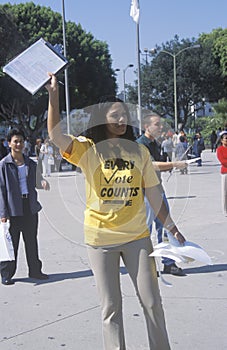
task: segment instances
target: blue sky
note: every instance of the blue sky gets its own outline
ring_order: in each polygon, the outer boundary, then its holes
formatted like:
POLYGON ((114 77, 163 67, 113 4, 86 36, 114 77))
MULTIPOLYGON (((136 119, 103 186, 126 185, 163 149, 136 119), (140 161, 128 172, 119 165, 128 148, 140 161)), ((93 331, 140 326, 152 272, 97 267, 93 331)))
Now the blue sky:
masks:
MULTIPOLYGON (((172 39, 176 33, 181 38, 197 38, 200 33, 209 33, 214 29, 219 27, 226 28, 227 22, 227 0, 192 0, 188 1, 184 0, 140 0, 140 7, 141 11, 140 22, 140 47, 142 52, 144 48, 153 48, 156 44, 160 44, 172 39)), ((136 24, 129 15, 131 0, 65 0, 65 10, 66 20, 70 20, 76 23, 80 23, 85 31, 91 32, 96 39, 104 41, 108 43, 113 62, 113 69, 119 68, 117 80, 120 91, 123 87, 123 70, 129 64, 134 64, 135 70, 137 65, 136 44, 136 24)), ((57 12, 62 12, 62 0, 34 0, 33 2, 42 6, 46 6, 57 12)), ((126 83, 132 83, 136 78, 133 68, 128 68, 126 74, 126 83)), ((18 0, 6 1, 0 0, 0 5, 9 2, 12 4, 25 3, 29 1, 18 0)))

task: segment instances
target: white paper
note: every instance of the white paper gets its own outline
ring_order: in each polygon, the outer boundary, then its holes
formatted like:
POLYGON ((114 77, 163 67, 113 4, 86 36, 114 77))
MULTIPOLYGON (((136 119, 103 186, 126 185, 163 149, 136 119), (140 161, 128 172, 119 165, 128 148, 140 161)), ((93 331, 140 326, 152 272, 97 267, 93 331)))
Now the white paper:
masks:
POLYGON ((48 72, 56 74, 58 72, 66 66, 68 62, 64 57, 59 54, 50 47, 51 45, 41 38, 27 49, 17 56, 13 60, 3 67, 3 72, 7 73, 11 77, 33 95, 42 87, 49 81, 48 72))
POLYGON ((193 163, 201 159, 201 157, 196 157, 198 158, 193 158, 185 161, 187 162, 185 163, 189 164, 193 163))
POLYGON ((10 261, 15 260, 14 251, 13 245, 10 233, 9 232, 9 223, 8 221, 5 223, 1 222, 0 225, 0 261, 10 261))
MULTIPOLYGON (((154 246, 154 252, 150 254, 150 256, 159 257, 165 257, 170 258, 174 260, 179 263, 182 262, 186 263, 191 262, 195 260, 199 261, 207 265, 212 265, 212 262, 210 257, 209 256, 202 247, 192 242, 186 241, 183 245, 179 243, 174 237, 170 238, 170 242, 164 243, 166 242, 163 242, 154 246)), ((168 235, 169 238, 172 235, 168 235)))

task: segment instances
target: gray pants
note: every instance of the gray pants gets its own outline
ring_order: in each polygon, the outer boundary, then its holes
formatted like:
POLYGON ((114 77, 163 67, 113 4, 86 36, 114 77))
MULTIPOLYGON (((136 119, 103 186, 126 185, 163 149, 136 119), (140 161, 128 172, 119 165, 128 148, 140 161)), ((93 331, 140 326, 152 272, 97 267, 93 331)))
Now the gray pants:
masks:
POLYGON ((222 194, 222 199, 223 211, 224 215, 227 215, 227 174, 221 174, 222 181, 221 184, 222 190, 221 188, 222 194))
POLYGON ((103 327, 104 345, 105 350, 126 350, 124 335, 122 309, 122 297, 120 287, 120 276, 119 269, 121 257, 128 271, 143 309, 146 321, 149 341, 149 348, 153 350, 170 350, 168 339, 157 278, 157 274, 154 259, 148 256, 153 251, 150 237, 142 239, 118 246, 109 248, 100 247, 96 248, 92 247, 88 247, 88 254, 96 282, 101 302, 103 327))

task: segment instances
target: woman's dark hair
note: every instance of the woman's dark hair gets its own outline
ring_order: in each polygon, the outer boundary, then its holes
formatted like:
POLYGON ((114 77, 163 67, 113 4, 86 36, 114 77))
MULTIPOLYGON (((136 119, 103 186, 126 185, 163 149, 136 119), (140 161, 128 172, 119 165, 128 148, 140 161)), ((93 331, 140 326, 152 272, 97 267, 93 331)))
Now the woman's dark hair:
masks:
POLYGON ((25 135, 23 131, 24 130, 22 130, 18 128, 14 128, 10 130, 7 136, 7 141, 10 142, 13 136, 22 136, 25 141, 25 135))
POLYGON ((124 142, 127 141, 135 141, 135 136, 132 125, 129 111, 127 105, 120 99, 114 96, 107 96, 100 99, 99 103, 93 106, 90 119, 88 125, 87 131, 85 132, 85 136, 92 139, 96 145, 99 152, 103 154, 106 153, 104 149, 103 151, 100 147, 101 144, 108 139, 106 131, 106 116, 108 111, 114 103, 118 102, 122 103, 126 113, 127 117, 127 126, 126 131, 124 135, 119 136, 121 146, 130 152, 135 152, 135 149, 138 148, 136 142, 124 142))

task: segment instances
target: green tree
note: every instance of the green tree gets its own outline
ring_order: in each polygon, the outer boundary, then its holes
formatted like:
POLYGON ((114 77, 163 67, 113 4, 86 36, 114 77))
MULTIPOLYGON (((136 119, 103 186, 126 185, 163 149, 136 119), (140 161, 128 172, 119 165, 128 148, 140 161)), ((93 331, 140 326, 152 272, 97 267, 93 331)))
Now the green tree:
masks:
MULTIPOLYGON (((203 102, 204 98, 209 101, 218 101, 226 92, 225 86, 219 63, 211 49, 212 43, 205 43, 204 40, 188 39, 184 39, 180 41, 177 35, 171 41, 156 47, 156 52, 152 57, 152 61, 141 64, 141 83, 142 105, 148 108, 156 110, 162 114, 167 114, 174 118, 174 79, 173 54, 176 58, 177 103, 178 117, 178 122, 184 127, 188 121, 192 121, 194 106, 197 110, 203 107, 203 102), (200 44, 201 48, 193 48, 195 44, 200 44)), ((129 96, 131 103, 135 97, 135 87, 129 89, 129 96)))
POLYGON ((210 145, 210 137, 212 130, 216 131, 220 128, 222 129, 227 127, 227 100, 223 98, 218 101, 218 103, 213 104, 212 107, 213 111, 213 115, 210 116, 200 117, 196 119, 196 129, 202 130, 202 134, 204 138, 207 145, 210 145))
POLYGON ((217 28, 218 29, 214 29, 211 33, 207 34, 203 33, 200 37, 200 41, 204 43, 202 44, 207 47, 212 53, 213 57, 215 58, 219 65, 221 69, 221 72, 223 77, 227 77, 227 29, 217 28))
POLYGON ((6 60, 10 58, 9 53, 10 51, 14 56, 17 52, 16 48, 15 50, 15 45, 11 45, 16 41, 17 45, 20 45, 21 39, 22 39, 19 32, 18 33, 17 28, 15 22, 15 18, 11 12, 7 11, 7 9, 3 10, 2 6, 1 8, 0 6, 0 38, 1 42, 0 61, 0 68, 3 66, 6 61, 6 60))
POLYGON ((214 112, 214 116, 215 116, 212 121, 212 122, 216 124, 212 125, 217 128, 216 129, 220 127, 223 128, 227 126, 227 101, 224 97, 223 99, 219 100, 219 102, 213 106, 214 112))
MULTIPOLYGON (((103 95, 115 94, 116 90, 116 80, 113 69, 111 67, 112 61, 109 52, 108 45, 104 42, 96 40, 91 33, 86 33, 80 24, 77 25, 72 22, 66 22, 67 57, 70 61, 70 65, 68 69, 70 101, 71 109, 75 108, 79 108, 96 103, 99 97, 103 95)), ((62 18, 60 14, 53 12, 50 8, 42 7, 31 2, 25 4, 13 5, 8 4, 0 5, 0 36, 1 42, 5 45, 0 53, 0 61, 2 66, 12 58, 37 40, 42 37, 53 45, 58 44, 62 44, 62 18)), ((24 129, 26 135, 35 134, 43 128, 46 121, 47 94, 44 88, 33 97, 29 94, 9 77, 0 75, 0 115, 2 119, 7 120, 10 124, 15 123, 20 124, 24 129), (31 124, 34 128, 35 119, 36 121, 35 130, 30 128, 31 124)), ((60 90, 61 97, 61 109, 65 108, 64 88, 60 90)), ((60 78, 64 79, 63 72, 60 78)))

